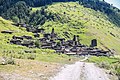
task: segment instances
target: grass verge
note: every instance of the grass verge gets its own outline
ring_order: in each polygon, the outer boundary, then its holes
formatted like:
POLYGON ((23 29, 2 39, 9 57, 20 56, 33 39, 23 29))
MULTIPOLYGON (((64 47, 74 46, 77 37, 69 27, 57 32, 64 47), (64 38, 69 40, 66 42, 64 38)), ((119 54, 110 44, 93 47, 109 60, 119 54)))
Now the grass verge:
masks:
POLYGON ((93 62, 96 63, 99 67, 104 68, 111 71, 110 72, 109 74, 116 74, 118 76, 119 80, 120 80, 120 57, 97 57, 93 56, 88 59, 89 62, 93 62))

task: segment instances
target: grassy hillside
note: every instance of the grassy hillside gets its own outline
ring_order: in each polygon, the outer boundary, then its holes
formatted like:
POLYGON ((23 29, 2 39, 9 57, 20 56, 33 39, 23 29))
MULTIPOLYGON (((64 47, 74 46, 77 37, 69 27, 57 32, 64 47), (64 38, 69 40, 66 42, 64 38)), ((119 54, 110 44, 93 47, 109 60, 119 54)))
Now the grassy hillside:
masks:
MULTIPOLYGON (((112 50, 113 51, 118 54, 120 53, 120 48, 119 50, 120 44, 120 37, 119 32, 120 34, 120 28, 117 26, 116 26, 110 22, 108 17, 104 14, 100 12, 98 12, 88 8, 86 8, 80 5, 76 2, 68 2, 64 3, 54 3, 53 5, 49 5, 47 9, 44 9, 48 12, 54 14, 54 20, 47 20, 43 26, 40 27, 44 27, 46 30, 46 32, 50 32, 53 27, 55 28, 56 34, 57 32, 59 36, 64 37, 67 39, 72 39, 73 37, 73 35, 79 35, 81 40, 81 43, 89 46, 90 44, 90 40, 95 38, 98 39, 98 47, 103 49, 107 49, 108 48, 112 50)), ((21 52, 30 48, 15 45, 11 45, 8 43, 6 43, 10 41, 7 39, 11 39, 13 35, 19 35, 21 36, 25 34, 33 36, 33 34, 29 32, 26 32, 24 28, 22 28, 16 27, 11 25, 12 22, 5 20, 4 19, 0 17, 0 31, 5 30, 13 30, 14 32, 12 35, 8 34, 4 34, 0 33, 0 51, 1 53, 5 52, 9 53, 16 52, 16 53, 21 52)), ((36 7, 38 8, 33 8, 33 12, 34 11, 38 9, 39 11, 41 7, 36 7)), ((37 50, 35 49, 30 49, 33 50, 37 50)), ((41 51, 40 49, 38 52, 41 51)))
POLYGON ((27 35, 31 35, 32 37, 32 33, 25 32, 27 31, 23 28, 16 27, 10 24, 13 22, 6 20, 4 20, 1 16, 0 18, 0 32, 4 30, 9 30, 15 32, 12 34, 4 34, 0 33, 0 53, 7 52, 9 53, 10 51, 12 54, 12 51, 15 52, 13 51, 18 52, 23 49, 28 49, 28 48, 20 46, 14 45, 12 45, 8 42, 10 42, 10 39, 12 39, 12 36, 15 35, 21 36, 27 34, 27 35))
MULTIPOLYGON (((33 48, 35 49, 31 48, 28 48, 23 46, 15 45, 9 43, 10 41, 11 38, 12 40, 12 36, 15 35, 19 36, 28 35, 33 36, 33 33, 29 32, 27 32, 24 28, 18 27, 16 27, 10 24, 13 22, 3 19, 1 16, 0 18, 0 32, 4 30, 10 30, 14 32, 13 34, 6 34, 0 33, 0 58, 2 57, 6 57, 10 58, 13 57, 11 58, 23 59, 27 59, 34 58, 35 60, 49 62, 53 62, 64 63, 68 63, 69 58, 73 58, 74 57, 65 56, 67 55, 62 55, 54 54, 54 50, 50 50, 46 49, 42 50, 44 49, 33 48), (25 51, 30 51, 33 53, 25 53, 25 51)), ((35 39, 34 36, 33 38, 35 39)), ((1 60, 0 63, 1 65, 1 60)))
MULTIPOLYGON (((46 12, 51 13, 53 19, 49 19, 41 26, 39 27, 42 27, 46 29, 46 32, 51 32, 51 29, 54 28, 56 33, 59 35, 57 36, 63 37, 67 39, 72 39, 73 37, 73 35, 78 35, 80 36, 80 40, 82 44, 90 45, 90 41, 95 38, 98 40, 98 46, 96 47, 101 48, 107 50, 108 47, 110 49, 117 54, 120 54, 120 30, 119 26, 114 25, 109 19, 106 15, 98 11, 95 11, 89 8, 86 8, 80 5, 76 2, 67 2, 65 3, 54 3, 53 5, 49 5, 48 8, 45 9, 46 12)), ((2 57, 6 57, 6 58, 8 62, 13 58, 13 62, 15 59, 15 65, 0 65, 0 72, 3 73, 1 72, 11 73, 9 74, 15 73, 26 76, 26 75, 29 76, 30 75, 29 70, 40 73, 44 74, 48 76, 47 72, 48 73, 53 73, 54 66, 55 67, 59 65, 53 64, 50 62, 64 63, 74 62, 74 61, 79 59, 77 57, 77 59, 73 57, 62 54, 56 54, 55 55, 54 50, 44 49, 33 48, 29 48, 22 46, 10 44, 9 41, 12 37, 14 35, 19 36, 28 35, 33 36, 33 33, 29 32, 28 32, 24 29, 26 28, 16 27, 10 24, 13 22, 3 19, 1 16, 0 18, 0 32, 4 30, 10 30, 14 32, 13 34, 4 34, 0 33, 0 64, 1 64, 2 57), (45 63, 41 64, 41 62, 39 61, 49 62, 49 63, 45 63), (31 53, 27 53, 25 52, 26 50, 29 51, 33 52, 31 53), (33 59, 36 61, 30 60, 26 60, 29 59, 33 59), (20 60, 23 59, 25 60, 20 60)), ((105 62, 106 65, 105 66, 106 68, 113 69, 118 75, 119 76, 120 75, 120 71, 119 60, 118 58, 96 57, 92 57, 88 60, 91 62, 99 63, 100 64, 105 62), (110 67, 114 67, 116 69, 114 69, 110 67)), ((36 11, 41 9, 41 7, 36 7, 38 8, 32 8, 32 12, 36 12, 36 11)))
MULTIPOLYGON (((107 49, 108 48, 112 50, 114 52, 118 54, 120 54, 120 30, 119 26, 115 26, 114 24, 110 22, 108 16, 100 12, 92 10, 93 9, 87 8, 86 8, 80 5, 76 2, 67 2, 65 3, 55 3, 52 5, 48 6, 48 9, 47 7, 46 11, 51 13, 54 14, 54 20, 50 20, 46 21, 44 25, 41 27, 44 27, 46 30, 46 32, 50 32, 53 27, 55 28, 56 34, 57 32, 59 36, 64 37, 67 39, 72 39, 73 35, 79 35, 81 40, 82 45, 83 44, 90 45, 90 40, 96 38, 98 41, 98 47, 103 49, 107 49)), ((36 9, 34 7, 33 10, 34 10, 41 9, 37 7, 36 9)))

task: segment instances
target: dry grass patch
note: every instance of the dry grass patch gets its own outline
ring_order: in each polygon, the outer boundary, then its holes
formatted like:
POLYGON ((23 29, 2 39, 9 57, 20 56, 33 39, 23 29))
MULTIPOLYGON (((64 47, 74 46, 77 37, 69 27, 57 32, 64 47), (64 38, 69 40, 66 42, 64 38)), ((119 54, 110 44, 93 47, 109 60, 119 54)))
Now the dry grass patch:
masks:
POLYGON ((16 65, 0 65, 0 72, 1 72, 0 74, 4 76, 1 76, 6 79, 7 76, 7 79, 11 78, 10 80, 14 79, 15 78, 17 80, 18 80, 18 76, 15 77, 14 75, 19 75, 19 78, 20 76, 22 80, 22 77, 27 79, 38 80, 46 80, 51 76, 55 74, 62 65, 57 63, 51 63, 43 62, 32 60, 27 60, 17 59, 16 61, 16 65))

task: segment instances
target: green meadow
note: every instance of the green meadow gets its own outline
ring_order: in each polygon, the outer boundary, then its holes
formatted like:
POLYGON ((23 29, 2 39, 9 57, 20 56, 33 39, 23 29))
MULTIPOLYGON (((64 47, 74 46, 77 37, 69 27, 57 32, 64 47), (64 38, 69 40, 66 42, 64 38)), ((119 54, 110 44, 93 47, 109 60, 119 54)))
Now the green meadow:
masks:
MULTIPOLYGON (((50 32, 52 28, 55 28, 55 32, 61 37, 63 37, 67 39, 72 39, 73 37, 73 35, 79 35, 80 37, 80 41, 81 43, 89 46, 92 39, 97 39, 98 41, 98 46, 96 46, 105 50, 109 49, 115 53, 116 54, 120 54, 120 26, 115 26, 109 19, 106 15, 98 11, 95 11, 89 8, 86 8, 80 5, 76 2, 67 2, 65 3, 54 3, 53 5, 49 5, 46 11, 51 13, 55 15, 54 18, 54 20, 50 20, 46 21, 44 25, 39 27, 42 27, 46 29, 46 32, 50 32)), ((37 9, 39 9, 38 7, 37 9)))

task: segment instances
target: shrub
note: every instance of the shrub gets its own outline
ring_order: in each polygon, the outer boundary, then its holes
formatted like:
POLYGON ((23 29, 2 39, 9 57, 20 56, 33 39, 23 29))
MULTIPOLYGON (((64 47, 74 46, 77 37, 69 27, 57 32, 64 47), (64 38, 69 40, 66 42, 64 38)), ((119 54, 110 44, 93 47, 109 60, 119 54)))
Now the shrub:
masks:
POLYGON ((7 64, 11 64, 14 65, 15 63, 14 59, 10 58, 7 59, 7 64))
POLYGON ((116 73, 120 79, 120 65, 118 64, 114 65, 115 67, 116 73))
POLYGON ((2 59, 1 57, 0 63, 1 65, 5 65, 10 64, 14 65, 15 63, 14 59, 5 57, 3 57, 2 59))
POLYGON ((107 69, 110 69, 110 64, 107 62, 100 62, 99 65, 99 67, 107 69))
POLYGON ((0 65, 6 65, 7 64, 6 57, 2 57, 0 60, 0 65))
POLYGON ((41 43, 39 41, 35 41, 35 45, 38 49, 39 48, 41 47, 41 43))
POLYGON ((30 55, 26 58, 29 59, 33 60, 37 57, 34 55, 30 55))

